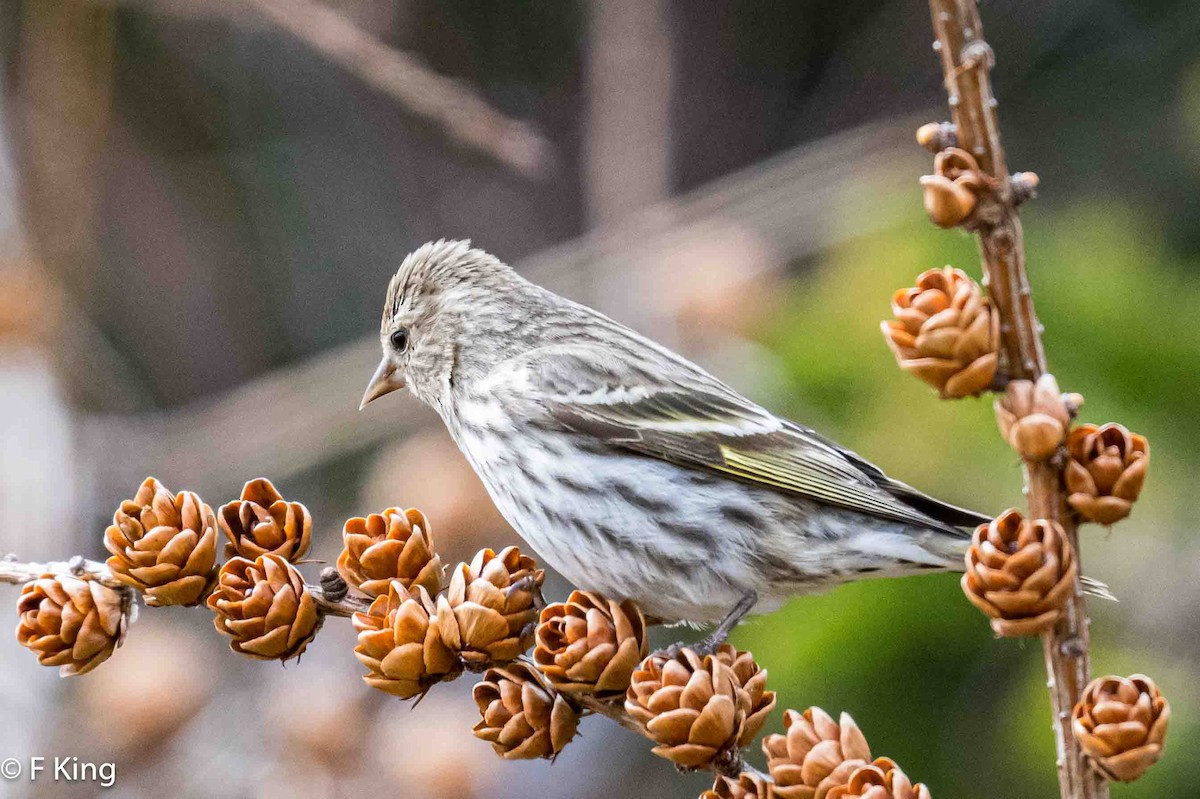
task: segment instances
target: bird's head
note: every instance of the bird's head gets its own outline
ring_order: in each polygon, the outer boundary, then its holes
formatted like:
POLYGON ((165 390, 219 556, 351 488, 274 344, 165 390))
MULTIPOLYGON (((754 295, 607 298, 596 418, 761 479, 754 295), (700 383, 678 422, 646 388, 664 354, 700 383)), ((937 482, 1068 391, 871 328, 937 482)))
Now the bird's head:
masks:
POLYGON ((382 358, 363 395, 360 408, 374 400, 406 386, 421 400, 433 406, 461 373, 492 357, 497 348, 496 328, 511 325, 508 298, 523 282, 509 267, 488 253, 470 247, 470 242, 441 240, 425 244, 407 256, 390 282, 383 311, 380 333, 382 358))

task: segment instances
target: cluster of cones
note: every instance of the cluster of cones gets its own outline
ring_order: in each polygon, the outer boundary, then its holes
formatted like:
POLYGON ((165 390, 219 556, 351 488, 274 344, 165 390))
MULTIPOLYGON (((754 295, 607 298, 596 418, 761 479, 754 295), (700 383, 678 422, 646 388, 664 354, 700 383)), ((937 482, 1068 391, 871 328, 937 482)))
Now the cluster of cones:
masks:
POLYGON ((775 699, 765 688, 765 676, 749 656, 725 646, 704 659, 687 650, 674 657, 648 653, 647 625, 641 612, 633 602, 615 602, 593 592, 574 591, 564 603, 539 604, 543 572, 514 546, 497 553, 486 549, 452 571, 448 585, 442 589, 440 561, 419 512, 390 510, 383 514, 347 523, 338 570, 352 587, 375 598, 369 609, 352 617, 359 634, 356 654, 369 671, 364 678, 370 685, 403 698, 419 697, 437 683, 470 671, 483 673, 473 692, 481 717, 473 732, 506 759, 554 758, 574 737, 580 717, 599 706, 619 713, 623 698, 626 711, 657 744, 656 752, 685 768, 707 767, 745 745, 759 730, 775 699))
POLYGON ((64 677, 88 672, 107 659, 122 642, 133 607, 133 592, 140 593, 149 607, 206 604, 216 612, 216 628, 231 637, 234 650, 262 658, 286 658, 301 654, 320 622, 314 601, 293 563, 308 551, 312 519, 302 504, 285 501, 267 479, 247 483, 240 498, 215 512, 193 492, 172 493, 154 478, 147 478, 132 498, 121 503, 103 537, 109 553, 106 576, 80 570, 78 574, 45 574, 24 586, 19 601, 18 641, 38 653, 42 664, 59 666, 64 677), (218 567, 218 530, 225 534, 227 562, 218 567))
MULTIPOLYGON (((1150 456, 1147 440, 1118 424, 1073 424, 1083 400, 1078 394, 1062 394, 1053 376, 1045 373, 1036 380, 1009 380, 1001 372, 1000 315, 979 284, 963 271, 947 267, 922 273, 913 287, 897 290, 892 299, 893 318, 882 323, 883 333, 900 367, 937 389, 941 397, 949 399, 978 395, 1004 384, 993 406, 1002 437, 1032 470, 1061 474, 1063 494, 1075 520, 1110 525, 1128 516, 1142 489, 1150 456)), ((988 617, 997 635, 1016 637, 1052 633, 1081 583, 1071 535, 1055 519, 1026 519, 1012 508, 975 530, 966 556, 962 587, 966 597, 988 617)), ((1135 779, 1160 756, 1169 709, 1150 679, 1138 674, 1131 678, 1107 677, 1091 682, 1074 709, 1074 733, 1094 768, 1111 780, 1135 779)), ((1016 204, 1032 195, 1037 185, 1037 175, 1022 172, 1003 182, 982 171, 973 155, 958 147, 955 125, 930 123, 918 129, 917 141, 935 154, 934 174, 921 178, 926 210, 935 225, 976 229, 988 224, 989 209, 1016 204)))
MULTIPOLYGON (((1118 424, 1071 426, 1083 401, 1079 395, 1061 393, 1053 376, 1048 374, 1035 381, 1011 380, 994 403, 997 421, 1004 438, 1025 461, 1040 462, 1060 455, 1066 459, 1065 480, 1070 507, 1084 520, 1109 525, 1128 516, 1141 491, 1149 461, 1149 442, 1118 424)), ((920 274, 915 286, 898 290, 892 300, 893 318, 882 323, 882 331, 900 367, 937 389, 943 399, 976 396, 991 388, 997 376, 999 337, 998 316, 979 284, 964 272, 947 266, 920 274)))
MULTIPOLYGON (((622 717, 654 742, 654 752, 684 769, 711 769, 721 774, 705 797, 928 799, 929 792, 885 758, 872 759, 863 735, 846 714, 838 723, 818 708, 785 714, 785 733, 764 739, 768 774, 742 769, 741 752, 761 730, 776 701, 752 655, 725 644, 706 654, 690 649, 649 653, 646 621, 638 606, 581 590, 551 605, 541 600, 542 570, 516 547, 482 551, 446 576, 425 516, 417 509, 392 509, 345 522, 337 571, 347 587, 363 595, 352 618, 366 684, 401 698, 419 697, 436 685, 469 671, 483 674, 473 692, 481 717, 473 732, 507 759, 554 758, 574 738, 580 717, 593 711, 622 717)), ((84 674, 104 662, 120 644, 131 616, 135 591, 151 606, 207 604, 234 651, 259 659, 284 660, 301 655, 325 617, 316 586, 307 585, 296 566, 310 546, 312 518, 302 504, 285 500, 265 478, 247 483, 240 498, 214 511, 192 492, 172 493, 149 477, 133 498, 122 503, 105 535, 108 574, 46 574, 26 584, 18 601, 18 640, 64 675, 84 674), (226 562, 217 565, 218 529, 226 538, 226 562)), ((1053 625, 1062 609, 1057 600, 1072 584, 1076 564, 1059 527, 1009 512, 977 531, 963 587, 1002 635, 1029 635, 1053 625)), ((1097 680, 1076 710, 1074 725, 1097 768, 1112 779, 1131 779, 1158 759, 1170 710, 1148 677, 1097 680)))
MULTIPOLYGON (((1076 394, 1062 394, 1052 376, 1044 375, 1036 381, 1010 380, 1000 373, 1000 315, 979 284, 964 272, 949 266, 921 273, 915 286, 898 290, 892 297, 893 318, 882 323, 883 334, 901 368, 934 387, 944 399, 977 396, 1003 382, 1004 391, 994 404, 1003 437, 1026 462, 1036 463, 1060 456, 1067 459, 1064 478, 1071 508, 1084 520, 1108 525, 1125 517, 1141 491, 1150 452, 1146 440, 1116 424, 1071 426, 1083 399, 1076 394)), ((934 222, 943 227, 987 225, 987 207, 1011 206, 1032 195, 1038 180, 1032 173, 1019 173, 1002 182, 987 173, 972 154, 958 146, 956 127, 950 123, 930 123, 917 130, 917 141, 935 154, 934 173, 921 178, 927 211, 934 222)))
POLYGON ((686 648, 674 655, 663 652, 648 653, 647 625, 639 608, 631 602, 615 602, 593 592, 575 591, 565 601, 544 606, 535 629, 533 656, 490 668, 473 692, 483 720, 473 730, 505 759, 555 757, 573 736, 580 715, 598 709, 611 715, 621 712, 655 744, 654 752, 683 768, 714 768, 731 758, 758 733, 775 703, 774 694, 765 690, 766 676, 749 655, 725 644, 706 657, 686 648))
MULTIPOLYGON (((423 518, 414 511, 394 511, 348 523, 339 569, 349 584, 375 596, 370 611, 353 616, 360 643, 355 653, 369 670, 364 679, 372 686, 402 697, 419 696, 435 684, 471 670, 483 672, 472 692, 482 718, 473 731, 506 759, 555 758, 574 737, 581 717, 590 712, 621 714, 655 743, 653 751, 682 768, 730 772, 775 706, 775 694, 765 688, 767 675, 748 653, 723 644, 707 655, 684 647, 678 652, 649 652, 646 621, 635 603, 613 601, 595 592, 575 591, 565 600, 534 609, 542 572, 513 547, 496 554, 487 549, 453 571, 448 588, 438 594, 440 564, 423 518)), ((860 732, 846 716, 840 726, 817 708, 802 714, 787 712, 787 734, 770 736, 764 743, 771 775, 744 772, 735 777, 719 777, 707 796, 928 798, 926 788, 913 785, 890 760, 872 760, 860 732)))
MULTIPOLYGON (((1038 381, 1010 380, 994 406, 1002 436, 1025 461, 1042 462, 1062 453, 1067 459, 1065 478, 1069 504, 1082 519, 1108 525, 1126 517, 1141 491, 1149 461, 1149 442, 1118 424, 1070 426, 1083 400, 1076 394, 1061 394, 1052 375, 1043 375, 1038 381)), ((977 282, 960 270, 947 267, 921 273, 913 287, 897 290, 892 299, 893 319, 882 322, 882 331, 901 368, 934 387, 944 399, 976 396, 991 388, 997 373, 999 340, 998 316, 977 282)))
POLYGON ((768 736, 763 742, 769 773, 742 770, 741 752, 761 730, 776 701, 774 693, 766 689, 766 673, 749 654, 726 644, 705 655, 689 648, 648 654, 644 619, 635 604, 614 602, 594 593, 575 591, 566 602, 549 604, 541 611, 532 658, 489 669, 474 691, 483 719, 474 731, 506 758, 554 757, 573 736, 580 712, 607 706, 609 714, 623 705, 625 716, 656 744, 653 751, 684 769, 714 769, 721 774, 701 799, 720 797, 798 799, 869 797, 876 799, 929 799, 929 790, 913 783, 887 758, 872 759, 865 740, 848 715, 839 724, 818 708, 785 714, 786 733, 768 736))
POLYGON ((506 759, 555 758, 574 737, 581 716, 590 712, 625 713, 656 745, 655 752, 684 768, 711 768, 732 757, 758 733, 776 700, 765 688, 766 676, 749 655, 724 645, 704 658, 687 648, 676 655, 649 652, 646 621, 635 603, 614 601, 593 592, 575 591, 563 602, 539 605, 543 572, 514 546, 497 553, 487 549, 452 570, 448 586, 442 588, 440 560, 429 536, 429 526, 417 511, 391 511, 347 523, 338 569, 350 585, 374 598, 369 610, 354 614, 353 623, 359 634, 356 655, 369 671, 364 678, 371 686, 404 698, 420 696, 438 682, 453 679, 467 671, 483 672, 472 692, 482 718, 473 731, 506 759))
MULTIPOLYGON (((969 600, 988 616, 993 630, 1002 637, 1033 636, 1052 631, 1059 621, 1077 577, 1077 561, 1062 526, 1053 520, 1028 520, 1013 508, 976 530, 966 557, 966 571, 962 578, 962 589, 969 600)), ((1127 678, 1108 676, 1091 681, 1073 710, 1073 731, 1091 765, 1107 779, 1119 781, 1135 780, 1161 756, 1170 708, 1152 681, 1142 674, 1127 678)))
POLYGON ((369 608, 351 618, 359 639, 354 655, 369 669, 364 678, 371 686, 405 699, 420 696, 436 683, 455 678, 466 669, 477 671, 514 660, 531 645, 544 572, 516 547, 480 551, 469 564, 459 563, 444 589, 441 562, 432 545, 427 521, 419 511, 391 509, 379 515, 348 521, 344 535, 345 547, 338 561, 339 571, 351 586, 373 598, 369 608))
POLYGON ((923 784, 914 784, 894 762, 884 757, 872 759, 867 741, 851 717, 844 712, 838 722, 819 707, 811 707, 801 713, 789 709, 784 716, 785 733, 768 735, 761 744, 768 764, 768 775, 750 771, 734 776, 719 776, 711 789, 702 794, 702 799, 930 799, 930 791, 923 784))

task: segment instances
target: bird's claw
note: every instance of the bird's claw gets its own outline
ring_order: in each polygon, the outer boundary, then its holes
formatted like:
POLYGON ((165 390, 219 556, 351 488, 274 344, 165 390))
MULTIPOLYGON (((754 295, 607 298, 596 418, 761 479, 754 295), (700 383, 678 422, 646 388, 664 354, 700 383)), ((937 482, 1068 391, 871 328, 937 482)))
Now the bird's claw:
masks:
POLYGON ((686 642, 677 642, 661 650, 667 659, 674 659, 678 657, 687 646, 686 642))
POLYGON ((671 659, 678 657, 686 648, 701 658, 715 654, 718 648, 725 643, 726 636, 714 634, 706 637, 695 643, 677 642, 663 650, 666 656, 671 659))

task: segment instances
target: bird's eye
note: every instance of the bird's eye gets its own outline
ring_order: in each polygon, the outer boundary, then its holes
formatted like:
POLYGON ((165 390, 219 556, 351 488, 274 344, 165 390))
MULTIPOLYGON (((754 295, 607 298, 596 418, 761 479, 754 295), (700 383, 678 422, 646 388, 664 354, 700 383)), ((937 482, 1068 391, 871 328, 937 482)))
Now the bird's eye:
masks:
POLYGON ((408 332, 406 328, 400 328, 390 334, 390 341, 393 347, 399 352, 404 352, 408 345, 408 332))

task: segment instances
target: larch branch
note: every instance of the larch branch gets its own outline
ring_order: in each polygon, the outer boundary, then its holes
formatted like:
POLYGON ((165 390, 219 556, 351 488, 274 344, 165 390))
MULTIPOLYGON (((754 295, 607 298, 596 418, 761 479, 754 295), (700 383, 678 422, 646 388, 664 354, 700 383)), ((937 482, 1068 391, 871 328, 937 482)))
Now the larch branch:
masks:
MULTIPOLYGON (((995 180, 995 188, 983 196, 969 224, 978 238, 986 285, 1001 322, 1000 380, 1024 379, 1035 380, 1047 370, 1040 327, 1026 273, 1022 229, 1015 205, 1023 198, 1014 193, 1001 144, 990 74, 995 56, 984 38, 976 0, 930 0, 932 22, 959 145, 975 157, 982 170, 995 180)), ((1080 580, 1076 578, 1064 614, 1054 630, 1043 635, 1043 647, 1054 719, 1060 788, 1063 799, 1108 799, 1108 784, 1087 767, 1070 727, 1071 710, 1090 678, 1088 614, 1080 580)), ((1026 492, 1032 517, 1058 520, 1063 525, 1078 562, 1080 558, 1078 533, 1063 490, 1061 458, 1043 462, 1025 462, 1026 492)))

